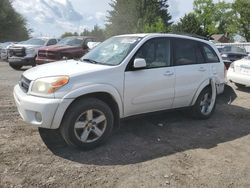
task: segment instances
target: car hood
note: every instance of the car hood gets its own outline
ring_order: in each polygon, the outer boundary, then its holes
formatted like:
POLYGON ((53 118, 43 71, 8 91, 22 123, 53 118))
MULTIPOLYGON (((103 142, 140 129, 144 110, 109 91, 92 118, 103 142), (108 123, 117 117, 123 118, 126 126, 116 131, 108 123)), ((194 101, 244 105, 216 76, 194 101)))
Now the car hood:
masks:
POLYGON ((236 66, 243 67, 241 68, 246 68, 250 69, 250 59, 240 59, 242 60, 235 61, 234 64, 236 66))
POLYGON ((54 76, 67 75, 73 77, 73 76, 77 76, 81 74, 84 74, 91 73, 108 69, 112 68, 112 66, 101 65, 95 64, 90 64, 90 63, 73 60, 67 60, 65 61, 60 61, 43 65, 37 66, 28 70, 23 73, 23 76, 30 80, 35 80, 39 78, 46 77, 54 76))
POLYGON ((80 48, 80 47, 65 45, 51 45, 53 46, 48 46, 40 48, 40 50, 53 51, 70 50, 68 49, 80 48))

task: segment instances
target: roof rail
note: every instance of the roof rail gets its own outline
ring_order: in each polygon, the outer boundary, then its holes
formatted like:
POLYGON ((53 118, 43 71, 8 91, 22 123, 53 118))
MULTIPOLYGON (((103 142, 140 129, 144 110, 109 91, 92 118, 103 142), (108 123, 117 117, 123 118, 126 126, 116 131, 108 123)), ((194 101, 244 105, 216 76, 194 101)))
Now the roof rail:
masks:
POLYGON ((211 37, 206 37, 191 33, 179 32, 170 32, 170 34, 176 34, 181 35, 188 36, 201 39, 206 40, 211 40, 211 37))

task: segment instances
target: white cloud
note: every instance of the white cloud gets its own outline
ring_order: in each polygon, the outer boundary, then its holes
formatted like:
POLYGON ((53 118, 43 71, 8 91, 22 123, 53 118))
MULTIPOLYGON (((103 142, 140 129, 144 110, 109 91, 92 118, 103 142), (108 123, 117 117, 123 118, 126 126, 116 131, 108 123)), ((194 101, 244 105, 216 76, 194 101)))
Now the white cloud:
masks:
MULTIPOLYGON (((80 32, 86 28, 90 29, 97 24, 102 27, 105 23, 107 11, 111 9, 109 4, 112 0, 25 0, 27 1, 19 0, 13 0, 13 4, 16 10, 25 16, 28 22, 29 27, 34 30, 35 34, 42 34, 58 36, 67 31, 76 31, 80 32)), ((170 6, 169 9, 173 21, 177 21, 185 14, 193 10, 193 0, 169 0, 168 2, 170 6)), ((232 2, 234 0, 225 0, 228 2, 232 2)), ((213 0, 216 2, 219 0, 213 0)))
POLYGON ((96 12, 95 14, 95 18, 98 20, 105 20, 106 16, 106 14, 102 12, 96 12))

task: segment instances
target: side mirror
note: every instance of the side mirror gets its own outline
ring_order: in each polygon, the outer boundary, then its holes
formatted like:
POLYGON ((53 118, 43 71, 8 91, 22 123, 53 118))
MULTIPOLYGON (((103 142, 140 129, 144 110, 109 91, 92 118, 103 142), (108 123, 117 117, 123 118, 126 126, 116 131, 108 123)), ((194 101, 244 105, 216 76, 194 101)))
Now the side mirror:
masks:
POLYGON ((145 68, 146 67, 146 63, 145 59, 141 58, 137 58, 134 60, 133 67, 136 69, 145 68))

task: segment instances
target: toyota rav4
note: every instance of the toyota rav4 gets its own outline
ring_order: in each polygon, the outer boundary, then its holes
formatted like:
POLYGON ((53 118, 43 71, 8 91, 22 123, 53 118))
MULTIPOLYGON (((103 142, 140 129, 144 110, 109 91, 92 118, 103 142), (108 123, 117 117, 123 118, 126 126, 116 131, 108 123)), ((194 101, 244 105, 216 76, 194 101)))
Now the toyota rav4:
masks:
POLYGON ((86 54, 79 60, 69 60, 52 63, 33 68, 24 72, 19 83, 14 89, 14 97, 19 113, 24 120, 45 132, 54 129, 59 132, 68 144, 85 149, 95 148, 109 138, 113 129, 118 126, 120 119, 139 114, 189 106, 194 117, 201 119, 208 119, 214 111, 217 95, 224 91, 224 65, 217 49, 208 41, 186 36, 170 34, 136 34, 129 35, 115 36, 105 41, 86 54))

